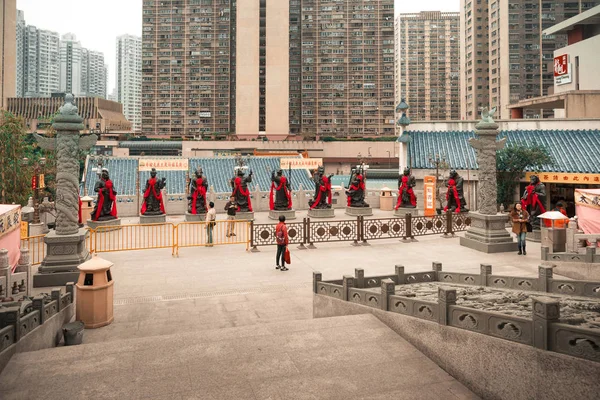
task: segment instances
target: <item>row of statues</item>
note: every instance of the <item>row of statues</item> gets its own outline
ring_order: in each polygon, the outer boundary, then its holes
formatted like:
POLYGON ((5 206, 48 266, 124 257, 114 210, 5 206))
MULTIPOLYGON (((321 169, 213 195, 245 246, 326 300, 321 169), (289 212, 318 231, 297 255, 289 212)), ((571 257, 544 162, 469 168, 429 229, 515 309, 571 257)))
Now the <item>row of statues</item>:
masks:
MULTIPOLYGON (((107 169, 103 168, 99 179, 96 183, 94 189, 98 196, 92 215, 92 221, 105 221, 117 218, 116 197, 117 193, 111 180, 107 169)), ((145 186, 140 214, 150 216, 166 214, 162 190, 166 185, 166 178, 157 178, 157 169, 152 169, 145 186)), ((270 209, 280 211, 293 209, 290 178, 285 176, 280 168, 277 172, 273 171, 271 176, 270 209)), ((203 214, 207 212, 207 202, 208 182, 203 173, 202 168, 198 168, 190 181, 188 199, 188 214, 203 214)), ((315 187, 313 199, 309 201, 309 209, 332 209, 332 190, 331 179, 334 174, 326 175, 323 167, 319 167, 313 176, 315 187)), ((246 175, 243 169, 239 167, 235 177, 230 180, 233 196, 238 207, 238 212, 253 212, 248 184, 252 182, 253 170, 246 175)), ((464 179, 455 171, 451 171, 447 182, 446 205, 443 211, 460 212, 467 212, 463 189, 464 179)), ((366 190, 366 182, 365 171, 359 167, 353 171, 346 194, 348 207, 370 207, 365 200, 366 190)), ((398 199, 395 209, 404 208, 416 208, 417 200, 414 191, 416 180, 407 167, 398 180, 398 199)), ((525 208, 539 207, 541 197, 546 195, 534 186, 528 187, 523 197, 525 208)), ((536 185, 541 184, 538 179, 536 185)), ((530 215, 537 215, 534 211, 530 215)))

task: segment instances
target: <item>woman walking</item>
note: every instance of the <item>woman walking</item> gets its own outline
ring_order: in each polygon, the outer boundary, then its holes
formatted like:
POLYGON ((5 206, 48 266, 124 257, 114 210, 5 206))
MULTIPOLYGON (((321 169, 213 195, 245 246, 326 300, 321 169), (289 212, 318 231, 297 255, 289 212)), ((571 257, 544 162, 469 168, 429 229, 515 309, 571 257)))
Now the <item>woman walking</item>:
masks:
POLYGON ((287 271, 288 269, 285 265, 285 254, 289 241, 288 231, 285 222, 285 216, 279 216, 279 222, 276 227, 276 241, 277 245, 276 262, 276 269, 279 269, 281 271, 287 271))
POLYGON ((511 213, 512 225, 512 232, 516 234, 518 243, 518 255, 526 255, 526 235, 528 231, 527 224, 529 217, 529 215, 527 211, 523 209, 521 203, 516 203, 511 213))

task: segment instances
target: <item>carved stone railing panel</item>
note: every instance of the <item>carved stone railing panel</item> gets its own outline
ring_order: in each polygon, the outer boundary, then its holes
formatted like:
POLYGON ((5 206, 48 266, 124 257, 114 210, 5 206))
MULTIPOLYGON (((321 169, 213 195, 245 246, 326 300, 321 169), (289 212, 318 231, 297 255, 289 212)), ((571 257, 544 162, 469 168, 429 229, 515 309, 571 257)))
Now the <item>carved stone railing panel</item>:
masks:
POLYGON ((348 288, 348 301, 359 304, 375 308, 380 308, 382 302, 381 293, 374 292, 369 290, 353 288, 348 288))
POLYGON ((39 311, 35 310, 20 319, 20 336, 21 338, 28 334, 34 329, 40 325, 40 318, 39 311))
POLYGON ((58 313, 58 305, 56 300, 54 300, 44 305, 44 314, 45 312, 44 320, 46 320, 54 315, 58 313))
POLYGON ((405 275, 405 284, 419 283, 426 282, 431 282, 436 281, 436 275, 434 271, 427 271, 423 272, 407 273, 405 275))
POLYGON ((320 294, 340 299, 343 299, 343 286, 324 282, 319 282, 317 285, 317 294, 320 294))
POLYGON ((593 361, 600 362, 600 331, 576 327, 567 324, 553 323, 550 327, 549 337, 550 345, 550 350, 593 361))
POLYGON ((538 291, 538 285, 537 278, 531 278, 515 277, 507 276, 491 275, 487 277, 487 286, 491 287, 521 290, 532 291, 538 291))
POLYGON ((8 325, 0 330, 0 352, 4 351, 6 349, 15 343, 14 330, 14 325, 8 325))

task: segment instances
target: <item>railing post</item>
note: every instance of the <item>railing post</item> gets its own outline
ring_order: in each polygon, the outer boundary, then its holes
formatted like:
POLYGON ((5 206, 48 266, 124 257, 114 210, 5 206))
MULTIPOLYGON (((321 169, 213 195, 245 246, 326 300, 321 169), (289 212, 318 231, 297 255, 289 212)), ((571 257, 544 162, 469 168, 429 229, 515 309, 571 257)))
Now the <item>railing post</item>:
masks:
POLYGON ((402 285, 405 284, 405 271, 404 273, 405 267, 402 265, 395 265, 395 273, 397 277, 398 281, 398 285, 402 285))
POLYGON ((315 271, 313 273, 313 292, 316 294, 318 294, 318 285, 322 280, 322 273, 315 271))
POLYGON ((71 295, 71 303, 74 304, 75 304, 75 283, 73 282, 68 282, 66 285, 66 292, 71 295))
POLYGON ((550 250, 549 247, 545 246, 542 246, 541 249, 541 260, 544 261, 548 261, 549 257, 550 250))
POLYGON ((52 301, 56 301, 57 303, 57 312, 60 312, 61 310, 61 301, 60 303, 61 295, 61 290, 59 289, 53 289, 51 292, 51 297, 52 301))
POLYGON ((354 281, 354 277, 350 275, 344 275, 343 278, 343 290, 342 294, 343 298, 344 301, 348 301, 349 295, 349 289, 353 287, 354 287, 355 282, 354 281))
POLYGON ((552 322, 557 322, 560 317, 560 310, 559 303, 557 300, 546 297, 532 297, 533 323, 533 343, 534 347, 544 350, 549 350, 550 346, 550 342, 552 339, 549 330, 552 322))
POLYGON ((312 240, 311 231, 311 221, 309 217, 305 218, 304 228, 305 232, 305 243, 307 243, 309 249, 315 249, 316 247, 313 242, 312 240))
POLYGON ((389 296, 395 294, 395 283, 391 278, 381 280, 381 309, 384 311, 389 311, 389 296))
POLYGON ((360 268, 355 268, 355 278, 356 282, 355 283, 355 287, 360 288, 364 288, 364 269, 360 268))
POLYGON ((449 306, 456 304, 456 289, 452 289, 445 287, 439 287, 438 289, 439 319, 438 321, 440 325, 448 325, 451 318, 449 306))
POLYGON ((363 245, 368 245, 367 240, 365 237, 365 227, 364 216, 360 216, 361 224, 361 234, 363 245))
POLYGON ((442 263, 440 262, 432 262, 432 271, 434 271, 435 275, 435 280, 438 281, 439 281, 439 274, 442 270, 442 263))
POLYGON ((538 269, 538 279, 539 285, 538 290, 542 292, 551 292, 551 281, 553 277, 553 269, 554 265, 550 266, 546 266, 540 265, 538 269))
POLYGON ((40 325, 41 325, 45 322, 44 303, 44 296, 38 295, 40 296, 35 296, 32 301, 32 308, 39 311, 39 317, 40 325))
POLYGON ((13 324, 14 332, 14 343, 18 342, 20 339, 21 324, 20 321, 20 307, 16 306, 4 308, 0 313, 0 329, 13 324))
POLYGON ((483 286, 488 286, 488 277, 493 274, 492 273, 492 265, 488 264, 480 264, 480 285, 483 286))
POLYGON ((359 215, 356 219, 356 237, 353 244, 354 246, 358 246, 359 245, 359 241, 361 241, 361 224, 360 217, 359 215))
POLYGON ((254 233, 254 222, 252 219, 250 222, 250 242, 251 252, 259 252, 259 251, 255 242, 254 233))
POLYGON ((412 241, 414 238, 412 226, 412 215, 411 213, 407 213, 406 215, 405 213, 405 236, 403 237, 403 241, 412 241))
POLYGON ((592 263, 594 262, 594 258, 596 254, 596 247, 588 247, 586 248, 585 261, 587 263, 592 263))
POLYGON ((455 235, 453 231, 453 216, 452 212, 448 210, 446 213, 446 232, 444 233, 444 237, 449 236, 447 235, 455 236, 455 235))

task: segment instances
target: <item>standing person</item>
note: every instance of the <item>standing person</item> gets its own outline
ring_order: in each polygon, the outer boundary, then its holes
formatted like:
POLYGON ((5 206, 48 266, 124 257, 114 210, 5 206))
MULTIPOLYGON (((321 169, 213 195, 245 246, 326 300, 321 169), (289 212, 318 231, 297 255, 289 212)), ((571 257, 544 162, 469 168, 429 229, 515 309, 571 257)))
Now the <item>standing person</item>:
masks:
POLYGON ((286 218, 282 214, 279 218, 279 222, 276 227, 275 232, 276 240, 277 244, 276 265, 276 269, 283 271, 287 271, 288 269, 285 265, 284 257, 289 241, 288 230, 285 222, 286 218))
POLYGON ((214 207, 214 202, 210 202, 209 204, 209 208, 206 215, 206 221, 207 236, 208 238, 207 243, 208 248, 213 246, 213 231, 214 227, 216 224, 215 219, 216 221, 216 211, 214 207))
POLYGON ((227 211, 227 220, 228 220, 226 232, 226 237, 237 236, 234 232, 235 219, 238 205, 235 201, 235 197, 231 195, 229 200, 226 204, 224 209, 227 211))
POLYGON ((529 219, 529 213, 524 209, 520 203, 516 203, 511 213, 512 225, 512 232, 517 235, 518 247, 518 255, 526 255, 526 235, 528 230, 527 227, 527 223, 529 219))

